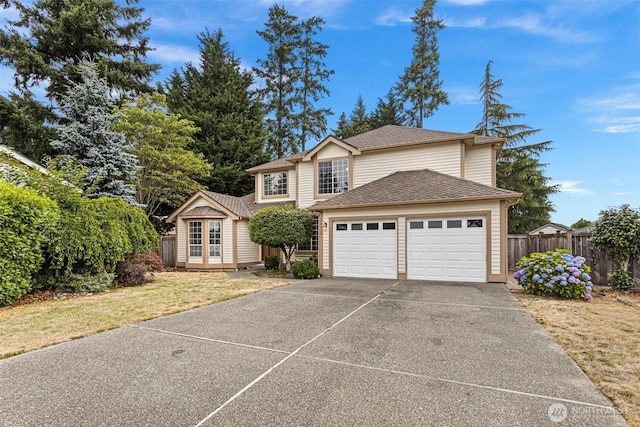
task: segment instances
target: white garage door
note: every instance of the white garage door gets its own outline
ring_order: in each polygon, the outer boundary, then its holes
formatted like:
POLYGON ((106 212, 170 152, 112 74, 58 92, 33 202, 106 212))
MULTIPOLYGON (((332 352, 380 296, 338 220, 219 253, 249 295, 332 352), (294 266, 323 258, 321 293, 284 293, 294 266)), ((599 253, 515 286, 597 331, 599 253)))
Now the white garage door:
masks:
POLYGON ((414 279, 451 281, 486 282, 486 219, 481 217, 465 217, 459 218, 425 219, 411 219, 407 221, 407 241, 408 279, 414 279))
POLYGON ((372 220, 368 221, 333 222, 333 262, 334 276, 347 277, 378 278, 397 278, 397 225, 395 221, 372 220))

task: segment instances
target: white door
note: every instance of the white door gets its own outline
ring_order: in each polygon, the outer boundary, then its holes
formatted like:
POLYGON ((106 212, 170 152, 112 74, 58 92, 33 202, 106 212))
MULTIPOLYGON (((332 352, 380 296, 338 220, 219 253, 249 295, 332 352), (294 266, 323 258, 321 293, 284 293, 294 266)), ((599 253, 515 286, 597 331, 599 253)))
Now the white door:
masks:
POLYGON ((369 220, 365 221, 333 222, 333 264, 334 276, 345 277, 378 278, 397 279, 397 225, 395 220, 369 220))
POLYGON ((222 246, 221 241, 222 236, 221 231, 221 220, 213 220, 208 222, 208 227, 209 233, 208 238, 209 252, 208 250, 209 258, 209 264, 222 264, 221 251, 222 246))
POLYGON ((411 219, 407 220, 407 255, 408 279, 478 282, 485 282, 487 273, 486 217, 461 217, 459 218, 445 218, 411 219))

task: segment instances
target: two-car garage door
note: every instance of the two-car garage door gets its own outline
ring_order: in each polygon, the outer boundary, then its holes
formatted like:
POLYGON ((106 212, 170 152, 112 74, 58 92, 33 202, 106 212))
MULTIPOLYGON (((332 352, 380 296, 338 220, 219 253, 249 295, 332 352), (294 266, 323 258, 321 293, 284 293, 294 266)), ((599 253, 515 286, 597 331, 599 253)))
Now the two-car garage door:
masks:
MULTIPOLYGON (((461 217, 459 218, 443 218, 411 219, 407 220, 406 248, 407 272, 407 279, 485 282, 487 274, 486 267, 486 220, 481 217, 461 217)), ((349 277, 398 278, 398 238, 396 221, 386 220, 333 222, 333 268, 335 276, 349 277)))

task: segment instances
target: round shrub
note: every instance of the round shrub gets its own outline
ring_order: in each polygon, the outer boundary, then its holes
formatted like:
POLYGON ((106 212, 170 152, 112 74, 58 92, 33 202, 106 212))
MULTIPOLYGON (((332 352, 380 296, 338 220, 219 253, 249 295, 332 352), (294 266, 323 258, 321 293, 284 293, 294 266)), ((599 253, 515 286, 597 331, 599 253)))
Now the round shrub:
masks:
POLYGON ((58 213, 57 205, 49 198, 38 195, 36 191, 23 187, 19 187, 6 182, 0 182, 0 306, 10 305, 31 290, 32 275, 37 272, 44 258, 41 247, 47 239, 52 225, 57 221, 58 213))
POLYGON ((295 279, 314 279, 318 277, 320 273, 318 267, 314 261, 310 259, 307 259, 294 262, 292 266, 291 271, 295 279))
POLYGON ((635 286, 635 281, 628 271, 622 268, 618 268, 609 274, 609 284, 614 288, 623 290, 627 290, 635 286))
POLYGON ((279 257, 276 255, 267 255, 269 256, 265 256, 264 265, 265 265, 265 269, 270 270, 274 270, 274 271, 279 269, 280 263, 279 257))
POLYGON ((518 271, 514 274, 514 278, 518 280, 525 292, 537 295, 548 296, 554 296, 568 299, 575 298, 591 299, 591 291, 593 286, 589 272, 591 271, 590 267, 584 264, 585 259, 581 257, 575 257, 566 251, 559 250, 532 254, 528 257, 523 257, 517 264, 518 271))

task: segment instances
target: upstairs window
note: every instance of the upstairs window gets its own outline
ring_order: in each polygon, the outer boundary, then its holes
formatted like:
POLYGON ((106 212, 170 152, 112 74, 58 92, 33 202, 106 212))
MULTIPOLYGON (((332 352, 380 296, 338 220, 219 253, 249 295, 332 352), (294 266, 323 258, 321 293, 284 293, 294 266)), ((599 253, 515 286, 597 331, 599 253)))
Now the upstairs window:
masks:
POLYGON ((267 173, 263 174, 263 196, 268 196, 287 195, 287 172, 277 172, 275 173, 267 173))
POLYGON ((349 187, 348 159, 340 159, 336 160, 318 162, 318 194, 339 194, 348 191, 349 187))

